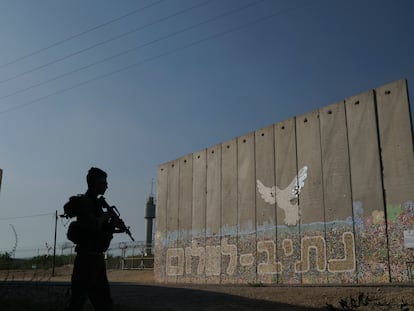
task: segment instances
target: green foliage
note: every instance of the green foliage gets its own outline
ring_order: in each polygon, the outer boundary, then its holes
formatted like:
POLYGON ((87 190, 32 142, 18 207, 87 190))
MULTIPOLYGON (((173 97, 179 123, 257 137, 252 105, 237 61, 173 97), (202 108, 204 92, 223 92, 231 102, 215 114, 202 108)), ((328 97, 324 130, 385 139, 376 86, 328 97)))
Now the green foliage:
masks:
POLYGON ((121 258, 120 256, 116 256, 108 255, 106 259, 106 265, 108 269, 120 269, 121 263, 121 258))
MULTIPOLYGON (((31 258, 25 259, 21 259, 11 258, 10 253, 2 253, 0 256, 0 270, 8 270, 15 269, 19 270, 36 269, 47 269, 52 268, 53 264, 53 256, 45 256, 47 255, 40 256, 36 256, 31 258)), ((55 258, 55 267, 57 267, 72 263, 73 261, 74 255, 57 255, 55 258)))
POLYGON ((11 261, 11 257, 10 253, 6 252, 2 253, 0 253, 0 270, 5 269, 10 265, 11 261))

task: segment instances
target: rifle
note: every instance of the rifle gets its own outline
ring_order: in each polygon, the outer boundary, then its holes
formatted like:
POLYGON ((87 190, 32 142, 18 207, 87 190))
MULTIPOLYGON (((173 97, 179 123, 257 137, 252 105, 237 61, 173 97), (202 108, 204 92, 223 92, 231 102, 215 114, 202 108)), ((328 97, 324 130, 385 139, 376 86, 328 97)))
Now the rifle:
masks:
POLYGON ((108 204, 103 196, 102 195, 99 199, 101 200, 102 204, 103 207, 107 209, 107 210, 110 214, 112 219, 115 220, 119 220, 119 222, 117 222, 121 224, 121 227, 117 226, 120 230, 122 232, 126 232, 124 233, 128 234, 132 241, 135 241, 129 229, 130 227, 125 225, 123 221, 120 217, 120 214, 118 210, 115 206, 111 206, 108 204))

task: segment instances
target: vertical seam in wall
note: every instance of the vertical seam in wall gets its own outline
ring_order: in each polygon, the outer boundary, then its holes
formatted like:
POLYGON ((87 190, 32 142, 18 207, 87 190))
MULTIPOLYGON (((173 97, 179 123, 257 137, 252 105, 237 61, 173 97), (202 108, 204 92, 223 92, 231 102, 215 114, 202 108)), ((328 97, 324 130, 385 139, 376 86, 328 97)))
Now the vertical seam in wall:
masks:
POLYGON ((256 256, 255 265, 255 280, 253 281, 257 282, 258 278, 258 274, 257 267, 258 266, 257 261, 258 254, 257 249, 257 241, 258 237, 257 226, 257 197, 256 192, 257 194, 256 187, 256 177, 257 173, 256 166, 256 136, 257 135, 253 134, 253 162, 254 174, 253 172, 254 177, 253 182, 254 180, 253 190, 254 188, 254 212, 255 222, 254 220, 255 228, 255 250, 254 252, 256 256))
POLYGON ((208 284, 207 268, 207 257, 208 259, 207 252, 207 246, 211 246, 206 242, 208 241, 208 237, 211 237, 211 231, 207 234, 209 227, 210 224, 208 220, 209 208, 209 190, 210 190, 208 186, 209 174, 209 149, 208 147, 205 151, 206 170, 205 177, 205 246, 205 268, 204 273, 205 279, 205 283, 208 284))
MULTIPOLYGON (((178 217, 177 222, 177 231, 176 238, 175 247, 178 248, 179 240, 181 235, 180 232, 180 209, 180 196, 181 178, 181 165, 180 160, 177 161, 178 177, 178 187, 177 212, 178 217)), ((179 277, 177 274, 175 277, 175 283, 178 283, 178 279, 179 277)))
POLYGON ((376 90, 373 90, 374 100, 374 104, 376 124, 377 137, 378 143, 379 153, 379 157, 381 173, 381 185, 383 192, 383 207, 385 218, 386 243, 387 247, 387 255, 389 275, 389 282, 391 283, 392 279, 391 274, 391 270, 390 253, 389 244, 388 223, 387 206, 386 191, 384 185, 384 167, 383 162, 382 147, 380 133, 380 129, 378 109, 377 102, 377 94, 376 90))
MULTIPOLYGON (((411 143, 414 148, 414 140, 413 125, 414 127, 412 116, 412 112, 410 102, 409 91, 407 83, 407 80, 405 80, 405 89, 408 103, 408 107, 409 117, 411 128, 411 143)), ((413 152, 414 154, 414 150, 413 148, 413 152)))
POLYGON ((220 254, 219 267, 218 284, 222 283, 221 282, 222 259, 221 247, 222 233, 222 229, 221 225, 222 221, 222 191, 221 193, 222 185, 222 180, 221 176, 222 172, 221 173, 222 163, 221 165, 222 159, 222 145, 221 143, 218 147, 219 154, 217 157, 219 162, 217 166, 218 172, 219 185, 219 189, 218 193, 219 197, 218 201, 219 207, 219 214, 218 212, 219 222, 218 235, 220 254))
MULTIPOLYGON (((327 262, 327 242, 326 215, 325 194, 325 190, 324 185, 325 187, 324 176, 323 162, 322 157, 323 157, 322 148, 322 137, 320 120, 321 116, 321 109, 319 109, 317 113, 317 120, 319 132, 319 139, 320 155, 321 173, 322 193, 322 200, 324 220, 323 219, 324 225, 324 229, 325 249, 325 259, 327 262)), ((329 284, 327 265, 325 268, 325 272, 326 282, 329 284)))
MULTIPOLYGON (((276 157, 276 136, 275 134, 277 129, 277 125, 275 124, 274 124, 272 129, 272 139, 273 159, 273 163, 274 167, 273 174, 273 178, 275 190, 275 202, 273 208, 274 208, 274 212, 275 236, 275 252, 274 256, 275 256, 276 263, 279 262, 277 242, 278 240, 278 234, 277 223, 278 225, 277 216, 277 210, 276 189, 277 184, 276 179, 276 169, 277 171, 276 162, 277 164, 276 157)), ((279 283, 279 274, 281 273, 276 273, 276 283, 279 283)), ((272 282, 273 284, 274 277, 272 277, 272 282)))
MULTIPOLYGON (((169 165, 171 165, 169 164, 167 165, 166 166, 166 191, 165 210, 165 217, 164 215, 165 221, 165 236, 167 247, 163 251, 167 252, 169 244, 168 229, 167 223, 168 219, 168 204, 169 188, 168 184, 169 178, 169 173, 170 169, 169 165)), ((164 283, 168 283, 168 277, 167 270, 168 266, 166 261, 165 262, 164 271, 165 275, 164 279, 164 283)), ((165 256, 162 256, 166 259, 165 260, 167 259, 165 252, 165 256)))
POLYGON ((238 170, 239 164, 239 156, 238 143, 238 139, 235 140, 236 147, 235 145, 236 151, 236 217, 237 221, 236 228, 236 247, 237 251, 236 262, 236 283, 238 283, 237 278, 239 277, 238 272, 239 274, 239 268, 237 263, 239 258, 239 251, 238 247, 239 243, 239 233, 240 229, 239 220, 239 184, 238 186, 239 180, 238 182, 239 174, 239 168, 238 170))
MULTIPOLYGON (((190 220, 191 222, 188 239, 189 243, 189 247, 192 247, 192 242, 194 234, 193 231, 193 206, 194 200, 193 202, 194 190, 194 153, 192 153, 191 156, 191 197, 190 216, 190 220)), ((191 270, 190 272, 190 276, 189 274, 188 279, 186 275, 186 282, 190 281, 189 283, 192 283, 192 279, 193 279, 191 270)), ((191 260, 190 258, 190 262, 191 264, 191 260)), ((186 256, 185 257, 187 260, 186 256)))
MULTIPOLYGON (((299 249, 300 261, 299 259, 300 265, 300 270, 302 271, 302 243, 301 230, 302 216, 301 212, 300 199, 300 193, 298 193, 298 213, 300 213, 299 221, 297 225, 298 225, 298 232, 299 246, 298 244, 299 249)), ((295 158, 296 166, 296 179, 298 175, 298 169, 299 165, 298 160, 298 152, 297 131, 297 118, 296 115, 293 119, 294 133, 295 146, 295 150, 296 160, 295 158)), ((300 284, 303 284, 302 272, 299 273, 299 278, 300 284)), ((293 268, 295 271, 295 265, 296 263, 294 259, 293 268)))
MULTIPOLYGON (((195 229, 197 229, 193 227, 194 223, 194 213, 193 209, 195 208, 194 200, 195 194, 194 196, 195 189, 194 185, 195 179, 195 166, 196 158, 196 154, 195 151, 192 155, 192 196, 191 200, 192 204, 191 209, 191 236, 190 247, 192 247, 193 239, 195 239, 196 234, 195 233, 195 229)), ((193 283, 193 281, 195 278, 192 273, 192 269, 191 268, 189 279, 190 277, 190 279, 189 283, 193 283)))
POLYGON ((354 240, 354 245, 355 263, 356 283, 358 284, 359 283, 358 272, 358 259, 356 255, 356 240, 355 218, 353 205, 354 199, 353 188, 352 183, 352 179, 351 158, 350 147, 349 138, 349 134, 348 119, 346 100, 344 100, 343 104, 344 106, 345 118, 346 136, 347 146, 349 170, 349 180, 351 199, 351 206, 352 224, 354 240))
MULTIPOLYGON (((206 149, 204 150, 205 162, 205 179, 204 192, 205 196, 204 209, 204 247, 206 251, 207 245, 207 190, 208 192, 207 188, 208 176, 207 177, 208 169, 208 158, 207 160, 208 154, 208 149, 206 149)), ((206 259, 205 257, 204 272, 204 283, 207 283, 206 266, 206 259)))
POLYGON ((223 166, 222 163, 223 153, 222 144, 220 144, 220 163, 219 167, 220 177, 219 176, 220 182, 220 188, 219 186, 220 191, 219 192, 220 198, 219 202, 220 206, 220 214, 219 212, 220 220, 219 232, 220 248, 220 265, 219 284, 223 283, 222 282, 222 275, 223 265, 222 263, 223 259, 222 250, 221 246, 223 237, 223 219, 222 215, 223 211, 222 197, 222 189, 223 185, 222 178, 222 170, 223 166))

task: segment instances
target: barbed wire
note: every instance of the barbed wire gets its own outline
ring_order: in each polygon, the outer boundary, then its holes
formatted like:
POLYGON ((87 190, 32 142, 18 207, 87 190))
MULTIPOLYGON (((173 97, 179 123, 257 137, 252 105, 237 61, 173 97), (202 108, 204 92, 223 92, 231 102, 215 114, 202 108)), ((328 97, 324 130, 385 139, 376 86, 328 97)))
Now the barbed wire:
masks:
MULTIPOLYGON (((107 253, 111 253, 128 250, 134 251, 139 250, 140 252, 144 252, 148 249, 154 249, 154 241, 152 244, 148 244, 144 241, 127 241, 125 242, 115 242, 111 243, 108 249, 107 253)), ((15 251, 15 257, 26 258, 37 256, 41 256, 49 254, 52 246, 46 242, 45 244, 36 246, 28 247, 16 247, 15 251), (30 256, 20 256, 23 254, 35 254, 30 256)), ((63 254, 67 252, 73 253, 76 245, 68 241, 64 242, 61 242, 56 245, 56 250, 63 254)), ((0 248, 0 254, 5 253, 9 253, 9 248, 0 248)))

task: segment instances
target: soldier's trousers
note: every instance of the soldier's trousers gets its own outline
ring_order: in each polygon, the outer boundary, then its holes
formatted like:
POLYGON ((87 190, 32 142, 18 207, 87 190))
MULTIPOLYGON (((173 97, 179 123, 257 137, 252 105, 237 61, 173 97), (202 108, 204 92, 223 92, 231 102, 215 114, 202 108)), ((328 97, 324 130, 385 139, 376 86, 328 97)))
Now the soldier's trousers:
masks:
POLYGON ((68 311, 81 311, 88 298, 96 311, 113 311, 113 304, 106 272, 106 266, 104 256, 102 253, 78 252, 76 256, 72 275, 71 296, 68 311))

